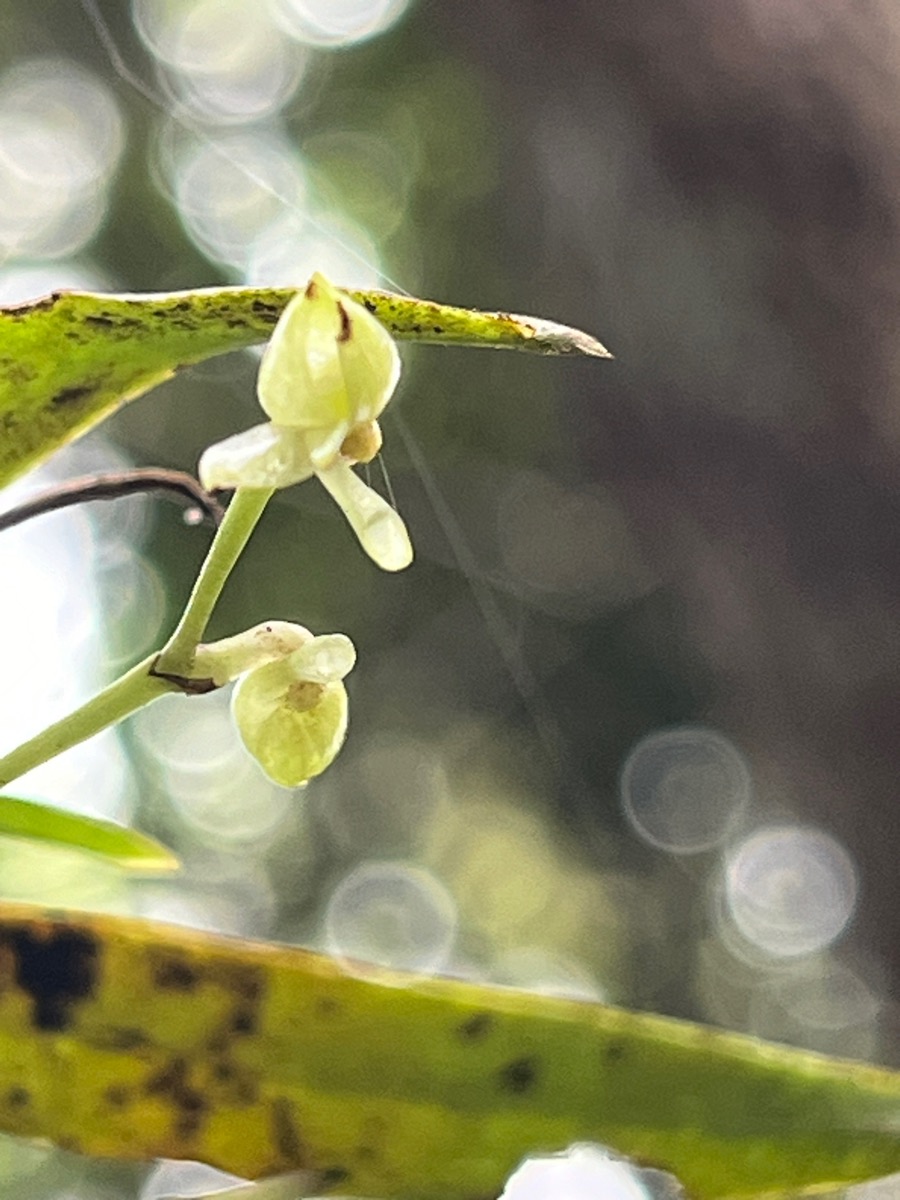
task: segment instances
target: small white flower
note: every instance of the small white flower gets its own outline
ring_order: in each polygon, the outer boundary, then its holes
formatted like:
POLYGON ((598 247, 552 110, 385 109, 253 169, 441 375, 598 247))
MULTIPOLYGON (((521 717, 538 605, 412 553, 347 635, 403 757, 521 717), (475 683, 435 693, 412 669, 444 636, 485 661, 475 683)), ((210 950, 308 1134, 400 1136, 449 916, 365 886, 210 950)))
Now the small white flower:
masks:
POLYGON ((208 490, 243 487, 284 488, 316 475, 342 509, 365 551, 384 569, 395 571, 410 565, 413 553, 405 525, 393 508, 357 476, 352 468, 356 463, 372 461, 382 443, 377 419, 392 395, 399 377, 400 361, 394 341, 375 317, 316 273, 305 290, 294 297, 284 311, 262 358, 257 387, 259 402, 271 420, 216 444, 204 452, 199 465, 200 480, 208 490))
POLYGON ((240 735, 246 747, 273 781, 285 787, 299 787, 328 767, 340 749, 346 736, 348 700, 342 680, 355 664, 355 649, 349 638, 340 633, 313 637, 284 657, 254 668, 239 679, 232 696, 232 713, 240 735))

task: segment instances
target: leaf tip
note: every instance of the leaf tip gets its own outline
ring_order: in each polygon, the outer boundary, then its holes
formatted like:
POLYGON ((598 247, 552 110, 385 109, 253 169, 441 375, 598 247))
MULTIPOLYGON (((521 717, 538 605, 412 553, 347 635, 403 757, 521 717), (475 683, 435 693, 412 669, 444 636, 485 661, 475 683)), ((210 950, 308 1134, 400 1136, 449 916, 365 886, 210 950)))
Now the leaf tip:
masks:
POLYGON ((541 344, 546 353, 559 355, 570 354, 609 359, 613 359, 614 355, 597 339, 582 330, 551 321, 515 315, 513 319, 533 329, 533 338, 541 344))

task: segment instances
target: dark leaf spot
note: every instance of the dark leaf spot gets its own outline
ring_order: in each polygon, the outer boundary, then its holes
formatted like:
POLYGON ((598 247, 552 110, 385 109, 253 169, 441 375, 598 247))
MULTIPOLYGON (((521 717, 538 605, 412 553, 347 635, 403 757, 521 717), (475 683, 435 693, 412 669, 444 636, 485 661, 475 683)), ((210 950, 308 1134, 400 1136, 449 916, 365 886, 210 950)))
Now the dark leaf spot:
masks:
POLYGON ((72 1021, 72 1005, 91 996, 96 982, 98 953, 95 939, 87 932, 70 928, 50 929, 42 935, 27 926, 10 932, 7 936, 15 957, 17 984, 30 995, 33 1003, 32 1020, 36 1028, 50 1032, 66 1029, 72 1021))
POLYGON ((193 967, 188 963, 176 958, 164 958, 157 964, 153 977, 155 985, 163 990, 191 991, 196 987, 199 981, 197 973, 193 967))
POLYGON ((51 404, 55 407, 63 407, 74 403, 91 394, 94 390, 93 386, 82 385, 62 389, 52 397, 51 404))
POLYGON ((132 1051, 148 1045, 148 1038, 141 1030, 127 1027, 110 1027, 94 1038, 94 1043, 104 1048, 123 1051, 132 1051))
POLYGON ((531 1089, 537 1079, 537 1070, 535 1060, 531 1058, 520 1058, 507 1064, 500 1070, 499 1075, 500 1084, 503 1089, 516 1094, 522 1094, 531 1089))
POLYGON ((607 1063, 610 1064, 617 1063, 625 1057, 626 1051, 624 1044, 615 1041, 609 1043, 604 1050, 604 1056, 607 1063))
POLYGON ((256 1016, 255 1012, 249 1009, 239 1009, 234 1015, 232 1021, 232 1031, 238 1034, 251 1034, 256 1032, 257 1026, 256 1016))
POLYGON ((230 1060, 222 1059, 214 1064, 211 1074, 213 1085, 218 1085, 213 1103, 224 1100, 229 1104, 248 1106, 258 1102, 259 1094, 258 1080, 255 1073, 239 1066, 230 1060))
POLYGON ((484 1012, 478 1012, 473 1014, 457 1027, 458 1034, 465 1039, 476 1041, 481 1039, 491 1032, 494 1022, 490 1013, 484 1012))
POLYGON ((338 1166, 333 1166, 325 1169, 321 1174, 320 1179, 321 1186, 326 1189, 331 1189, 347 1181, 350 1177, 350 1172, 345 1168, 338 1166))
POLYGON ((271 1108, 271 1125, 272 1139, 281 1164, 293 1167, 302 1167, 306 1165, 307 1157, 295 1120, 293 1106, 287 1098, 275 1098, 271 1108))
POLYGON ((148 1095, 161 1096, 169 1100, 175 1108, 174 1130, 178 1138, 185 1139, 192 1137, 199 1129, 208 1105, 202 1094, 188 1084, 188 1070, 186 1060, 180 1057, 172 1060, 163 1070, 152 1076, 145 1082, 144 1089, 148 1095))
POLYGON ((333 996, 323 995, 316 998, 315 1009, 316 1015, 322 1018, 333 1018, 340 1015, 341 1011, 341 1005, 333 996))
POLYGON ((5 1097, 7 1105, 14 1109, 20 1109, 28 1106, 31 1099, 30 1094, 26 1088, 19 1086, 14 1086, 8 1090, 5 1097))
POLYGON ((128 1106, 131 1098, 131 1094, 128 1088, 122 1085, 110 1085, 106 1090, 104 1094, 104 1098, 108 1106, 115 1109, 122 1109, 128 1106))
POLYGON ((276 320, 277 320, 281 310, 279 306, 269 303, 257 298, 253 300, 251 307, 254 313, 276 320))
POLYGON ((239 969, 233 972, 229 973, 228 984, 238 996, 249 1003, 257 1003, 262 997, 262 980, 259 974, 251 969, 245 970, 239 969))

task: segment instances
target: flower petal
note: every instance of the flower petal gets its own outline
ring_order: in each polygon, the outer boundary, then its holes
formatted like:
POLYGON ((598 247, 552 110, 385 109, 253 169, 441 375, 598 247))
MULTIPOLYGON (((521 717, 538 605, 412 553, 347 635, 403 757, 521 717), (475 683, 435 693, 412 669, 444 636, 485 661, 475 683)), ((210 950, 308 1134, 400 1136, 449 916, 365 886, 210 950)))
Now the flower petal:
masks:
POLYGON ((305 643, 290 654, 290 666, 300 680, 325 684, 341 681, 353 668, 356 661, 356 650, 350 638, 343 634, 318 635, 305 643))
POLYGON ((400 371, 400 359, 393 338, 370 312, 333 287, 322 275, 315 274, 304 292, 294 296, 282 315, 263 356, 258 379, 258 396, 263 409, 276 424, 326 432, 341 424, 345 432, 352 426, 378 417, 395 389, 400 371))
POLYGON ((201 457, 198 470, 201 483, 207 490, 243 487, 282 488, 309 478, 314 472, 304 433, 265 422, 208 447, 201 457))
POLYGON ((232 697, 232 712, 241 737, 246 747, 273 781, 284 787, 298 787, 326 769, 337 755, 346 735, 348 712, 347 694, 342 682, 325 685, 319 700, 311 707, 300 710, 292 706, 285 696, 283 685, 283 663, 270 663, 251 672, 239 680, 232 697))
POLYGON ((353 424, 374 420, 380 415, 395 390, 401 370, 400 357, 394 340, 383 326, 366 308, 343 296, 340 303, 345 334, 339 341, 338 348, 345 386, 352 405, 353 424))
POLYGON ((341 335, 341 317, 336 294, 330 284, 320 276, 315 275, 304 292, 298 292, 284 310, 262 357, 257 386, 260 403, 267 415, 278 424, 305 428, 328 427, 336 421, 349 420, 348 402, 337 347, 338 339, 341 335))
POLYGON ((338 462, 327 470, 317 472, 318 477, 343 511, 366 553, 384 570, 397 571, 409 566, 414 555, 405 524, 397 512, 380 496, 365 484, 345 462, 338 462))
MULTIPOLYGON (((308 629, 298 624, 277 620, 270 620, 237 634, 211 643, 201 643, 195 652, 194 675, 199 678, 211 678, 217 686, 221 686, 252 669, 267 663, 287 658, 303 646, 316 640, 308 629)), ((341 637, 345 635, 329 635, 341 637)))

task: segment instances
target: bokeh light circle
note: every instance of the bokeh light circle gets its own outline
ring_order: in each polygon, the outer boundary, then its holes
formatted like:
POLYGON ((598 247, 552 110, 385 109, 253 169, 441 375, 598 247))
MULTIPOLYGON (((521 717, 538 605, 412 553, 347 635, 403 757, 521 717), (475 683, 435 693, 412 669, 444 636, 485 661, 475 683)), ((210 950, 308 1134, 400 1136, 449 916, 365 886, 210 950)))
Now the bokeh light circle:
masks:
POLYGON ((0 215, 0 250, 13 257, 52 258, 76 252, 95 235, 106 214, 106 190, 124 146, 124 126, 119 109, 109 89, 89 71, 66 58, 38 58, 22 61, 0 76, 0 189, 4 199, 0 215))
POLYGON ((318 46, 347 46, 382 33, 398 20, 408 5, 408 0, 269 0, 269 8, 273 18, 288 35, 303 43, 318 46))
POLYGON ((402 862, 366 862, 352 870, 336 887, 329 900, 325 915, 325 938, 328 951, 336 958, 355 963, 374 963, 424 974, 436 973, 446 965, 455 939, 458 920, 455 902, 441 882, 427 870, 402 862))
POLYGON ((268 16, 265 6, 245 4, 244 0, 186 0, 176 5, 161 5, 153 0, 135 0, 132 7, 135 29, 159 66, 161 84, 172 93, 173 106, 186 111, 207 125, 257 120, 277 113, 295 91, 309 56, 305 49, 289 39, 268 16))
POLYGON ((168 169, 179 215, 189 235, 208 257, 243 269, 254 254, 257 240, 283 219, 284 213, 297 211, 305 201, 306 183, 303 166, 294 148, 280 135, 270 130, 232 131, 174 146, 169 155, 168 169))
POLYGON ((793 824, 758 829, 732 849, 726 860, 724 874, 725 912, 743 937, 773 957, 787 957, 818 952, 832 944, 845 929, 855 909, 858 888, 855 864, 844 846, 822 830, 793 824))
POLYGON ((751 794, 751 777, 744 757, 731 741, 712 729, 695 726, 662 730, 648 735, 633 747, 624 763, 619 782, 620 799, 624 814, 637 835, 651 845, 674 854, 690 854, 712 849, 724 841, 748 806, 751 794))

